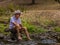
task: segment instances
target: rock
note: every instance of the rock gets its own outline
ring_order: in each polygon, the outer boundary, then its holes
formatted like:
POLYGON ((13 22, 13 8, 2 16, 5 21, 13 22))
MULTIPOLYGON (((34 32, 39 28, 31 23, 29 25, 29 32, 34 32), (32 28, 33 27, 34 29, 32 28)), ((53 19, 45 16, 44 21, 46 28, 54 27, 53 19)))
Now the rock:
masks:
POLYGON ((0 42, 0 45, 4 45, 4 42, 0 42))
POLYGON ((56 43, 56 40, 52 39, 54 40, 49 39, 48 39, 41 40, 41 43, 45 44, 49 44, 56 43))
POLYGON ((40 34, 31 34, 31 37, 34 39, 32 41, 23 41, 18 43, 18 41, 17 42, 15 40, 11 40, 11 38, 10 38, 11 36, 8 35, 8 36, 3 35, 2 33, 0 34, 0 39, 4 39, 2 40, 3 43, 0 44, 3 44, 5 43, 9 45, 50 45, 51 44, 51 45, 55 45, 55 44, 60 42, 60 33, 57 32, 51 32, 51 31, 45 32, 45 33, 40 33, 40 34), (52 43, 54 43, 52 44, 52 43))
POLYGON ((9 28, 5 28, 4 32, 5 31, 6 32, 10 32, 10 29, 9 28))
POLYGON ((1 32, 0 35, 0 39, 4 39, 4 36, 1 32))
POLYGON ((55 45, 60 45, 60 43, 56 43, 55 45))

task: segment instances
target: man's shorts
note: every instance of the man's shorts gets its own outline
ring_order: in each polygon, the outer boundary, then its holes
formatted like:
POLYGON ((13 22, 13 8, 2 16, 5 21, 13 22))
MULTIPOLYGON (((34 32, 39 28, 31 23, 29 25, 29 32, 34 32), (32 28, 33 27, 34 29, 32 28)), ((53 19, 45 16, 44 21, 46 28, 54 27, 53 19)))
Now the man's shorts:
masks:
POLYGON ((18 33, 16 32, 18 31, 14 28, 10 29, 10 32, 14 34, 18 33))
MULTIPOLYGON (((12 28, 11 30, 10 28, 10 32, 14 34, 18 33, 17 32, 16 28, 12 28)), ((23 28, 21 28, 19 32, 22 33, 23 33, 23 28)))

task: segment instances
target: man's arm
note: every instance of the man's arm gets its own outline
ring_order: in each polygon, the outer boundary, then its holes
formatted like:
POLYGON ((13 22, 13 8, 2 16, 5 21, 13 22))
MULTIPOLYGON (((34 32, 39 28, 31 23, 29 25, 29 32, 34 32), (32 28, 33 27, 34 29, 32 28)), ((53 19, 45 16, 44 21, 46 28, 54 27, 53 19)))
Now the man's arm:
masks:
POLYGON ((16 27, 20 28, 19 24, 15 23, 17 22, 12 22, 16 27))
POLYGON ((22 27, 23 27, 21 21, 20 17, 19 19, 19 26, 22 27))
POLYGON ((18 25, 12 17, 10 21, 12 23, 17 27, 19 27, 19 23, 18 25))
POLYGON ((23 28, 22 24, 19 24, 21 28, 22 26, 23 28))
POLYGON ((22 24, 18 24, 15 22, 13 22, 14 25, 18 27, 22 27, 21 28, 23 27, 22 24))

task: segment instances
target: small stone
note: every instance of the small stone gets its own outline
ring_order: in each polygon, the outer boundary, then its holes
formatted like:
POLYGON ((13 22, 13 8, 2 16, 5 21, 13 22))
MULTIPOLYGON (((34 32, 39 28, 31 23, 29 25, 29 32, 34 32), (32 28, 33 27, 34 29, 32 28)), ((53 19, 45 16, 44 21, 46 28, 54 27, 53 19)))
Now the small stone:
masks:
POLYGON ((0 34, 0 39, 3 39, 4 37, 4 36, 1 32, 0 34))

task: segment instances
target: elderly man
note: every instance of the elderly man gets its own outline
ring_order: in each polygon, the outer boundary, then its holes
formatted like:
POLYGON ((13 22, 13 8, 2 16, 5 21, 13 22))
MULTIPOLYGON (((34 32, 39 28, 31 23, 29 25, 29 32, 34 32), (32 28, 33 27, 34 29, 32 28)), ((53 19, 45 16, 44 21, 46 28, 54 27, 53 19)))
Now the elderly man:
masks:
POLYGON ((24 31, 28 39, 31 40, 31 39, 27 30, 27 28, 22 26, 20 17, 21 15, 21 14, 20 10, 16 10, 18 11, 15 11, 13 16, 11 17, 10 22, 9 28, 12 30, 15 30, 17 32, 18 40, 22 40, 22 38, 20 34, 20 31, 24 31))

